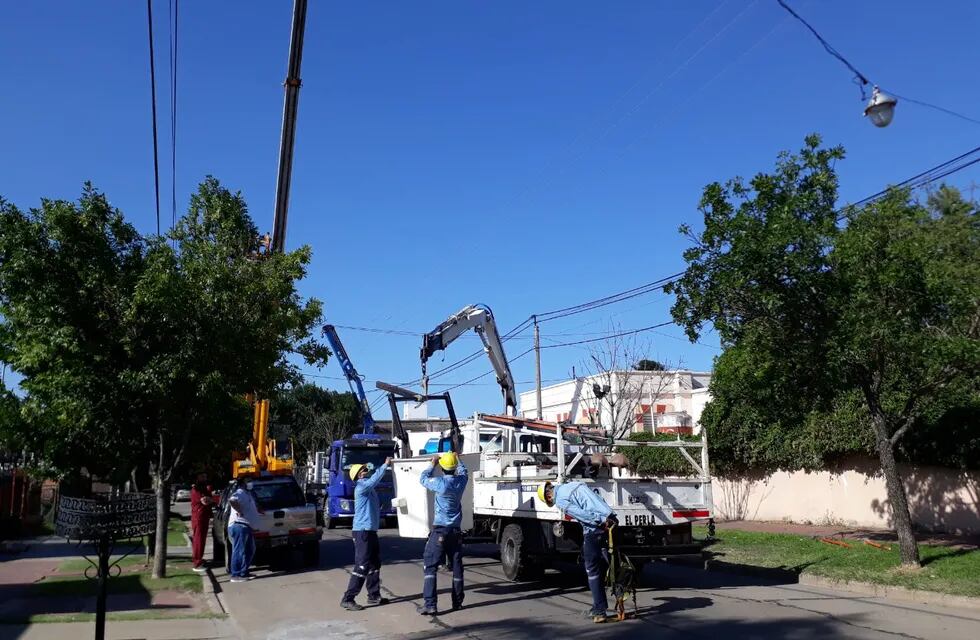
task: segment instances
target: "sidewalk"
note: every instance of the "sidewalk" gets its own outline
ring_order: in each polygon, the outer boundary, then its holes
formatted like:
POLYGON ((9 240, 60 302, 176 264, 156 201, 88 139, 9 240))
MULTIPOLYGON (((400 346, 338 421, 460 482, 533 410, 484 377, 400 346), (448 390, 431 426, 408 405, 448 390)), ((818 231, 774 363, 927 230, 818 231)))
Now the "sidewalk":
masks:
MULTIPOLYGON (((81 554, 94 559, 91 546, 70 544, 54 535, 17 540, 17 545, 6 548, 17 553, 0 553, 0 640, 84 638, 94 635, 95 583, 85 580, 84 572, 87 565, 81 554), (60 616, 83 616, 84 622, 60 621, 60 616), (33 616, 52 621, 23 622, 33 616)), ((201 578, 189 572, 190 547, 174 546, 168 550, 169 577, 166 584, 149 581, 141 561, 143 550, 138 549, 118 566, 119 576, 114 570, 109 584, 107 636, 113 638, 150 640, 224 638, 239 637, 234 624, 224 616, 205 575, 202 593, 186 581, 201 578)), ((120 552, 132 552, 132 547, 120 548, 120 552)))
MULTIPOLYGON (((111 621, 107 623, 107 637, 117 640, 178 640, 231 639, 239 637, 233 623, 227 619, 175 619, 171 620, 111 621)), ((77 640, 93 637, 95 626, 93 621, 84 623, 51 623, 24 625, 0 625, 0 640, 61 640, 73 638, 77 640)))

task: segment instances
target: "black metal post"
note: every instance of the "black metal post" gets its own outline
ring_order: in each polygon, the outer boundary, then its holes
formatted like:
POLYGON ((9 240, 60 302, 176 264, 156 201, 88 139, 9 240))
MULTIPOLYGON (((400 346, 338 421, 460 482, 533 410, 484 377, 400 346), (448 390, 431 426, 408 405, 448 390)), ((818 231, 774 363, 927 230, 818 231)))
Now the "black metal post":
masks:
POLYGON ((105 636, 107 590, 108 575, 109 571, 110 545, 110 539, 108 534, 103 534, 99 539, 97 543, 98 559, 98 589, 96 605, 96 631, 95 636, 96 640, 104 640, 105 636))

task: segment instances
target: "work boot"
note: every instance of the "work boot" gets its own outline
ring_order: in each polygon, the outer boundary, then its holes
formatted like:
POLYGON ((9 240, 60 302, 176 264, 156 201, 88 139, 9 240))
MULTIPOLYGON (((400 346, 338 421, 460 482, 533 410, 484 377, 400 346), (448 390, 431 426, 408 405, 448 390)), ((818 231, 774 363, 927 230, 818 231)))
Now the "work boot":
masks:
POLYGON ((604 613, 600 614, 595 614, 591 617, 594 623, 605 623, 608 619, 607 615, 604 613))
POLYGON ((366 602, 370 605, 384 605, 389 603, 389 599, 379 596, 375 598, 369 597, 366 602))
POLYGON ((419 606, 418 609, 418 614, 426 616, 433 616, 437 615, 437 611, 436 607, 432 606, 419 606))
POLYGON ((462 601, 453 601, 451 610, 454 611, 458 611, 458 610, 462 609, 463 605, 462 606, 462 601))
POLYGON ((352 600, 341 600, 340 606, 344 609, 350 611, 361 611, 365 608, 352 600))

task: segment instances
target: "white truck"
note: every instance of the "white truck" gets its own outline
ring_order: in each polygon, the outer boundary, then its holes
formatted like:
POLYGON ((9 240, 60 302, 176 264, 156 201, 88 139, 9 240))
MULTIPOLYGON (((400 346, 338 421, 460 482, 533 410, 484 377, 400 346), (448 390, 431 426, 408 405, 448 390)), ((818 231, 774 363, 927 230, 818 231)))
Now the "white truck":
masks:
MULTIPOLYGON (((558 424, 526 420, 510 416, 476 414, 473 423, 482 429, 499 429, 500 449, 485 448, 483 452, 463 455, 472 479, 463 498, 463 525, 467 542, 493 542, 499 545, 503 574, 512 581, 535 579, 558 560, 573 560, 581 553, 582 527, 555 507, 549 507, 537 498, 538 487, 545 482, 584 482, 611 506, 620 521, 614 532, 616 546, 638 566, 652 559, 701 554, 701 546, 692 538, 692 522, 712 518, 712 501, 706 437, 696 441, 678 440, 654 442, 615 441, 558 424), (689 465, 692 473, 669 477, 645 477, 629 471, 622 455, 613 453, 613 447, 674 447, 689 465)), ((427 536, 432 513, 432 498, 417 480, 421 470, 430 464, 428 457, 395 460, 395 500, 401 536, 419 538, 427 536)))
MULTIPOLYGON (((703 430, 699 440, 637 442, 576 427, 515 417, 516 397, 513 379, 491 309, 485 306, 469 305, 424 336, 421 352, 423 394, 378 382, 378 387, 388 391, 395 433, 401 432, 396 403, 437 399, 445 401, 452 425, 450 433, 439 439, 439 449, 460 452, 472 478, 463 497, 463 527, 468 542, 491 541, 499 545, 504 575, 512 581, 533 579, 560 558, 575 559, 581 551, 582 527, 555 507, 549 507, 536 496, 543 483, 584 482, 614 510, 620 522, 613 530, 615 544, 637 567, 654 558, 700 554, 701 546, 692 539, 692 522, 706 519, 712 529, 712 500, 706 435, 703 430), (471 329, 480 335, 502 391, 505 415, 476 414, 467 429, 469 437, 461 432, 448 394, 427 395, 426 359, 471 329), (616 451, 617 447, 667 447, 675 449, 690 471, 672 476, 654 477, 640 475, 629 468, 626 456, 616 451)), ((431 463, 426 456, 394 461, 395 495, 392 504, 398 516, 400 536, 420 538, 428 536, 432 513, 432 496, 419 484, 419 472, 431 463)))

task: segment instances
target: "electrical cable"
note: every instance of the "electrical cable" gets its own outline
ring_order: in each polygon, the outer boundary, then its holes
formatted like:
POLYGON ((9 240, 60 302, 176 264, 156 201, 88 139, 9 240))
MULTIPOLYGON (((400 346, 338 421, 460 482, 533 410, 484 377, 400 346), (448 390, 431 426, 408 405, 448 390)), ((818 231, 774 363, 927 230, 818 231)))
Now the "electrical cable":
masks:
POLYGON ((156 98, 155 65, 153 39, 152 4, 152 0, 147 0, 147 9, 149 53, 151 93, 152 129, 154 164, 155 202, 156 216, 156 230, 158 236, 161 232, 160 221, 160 198, 157 121, 156 98))
POLYGON ((170 0, 170 79, 171 101, 170 109, 171 125, 171 184, 172 228, 176 227, 177 216, 176 195, 176 168, 177 124, 177 73, 178 51, 179 0, 170 0))

